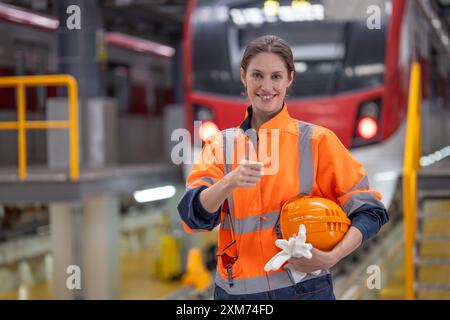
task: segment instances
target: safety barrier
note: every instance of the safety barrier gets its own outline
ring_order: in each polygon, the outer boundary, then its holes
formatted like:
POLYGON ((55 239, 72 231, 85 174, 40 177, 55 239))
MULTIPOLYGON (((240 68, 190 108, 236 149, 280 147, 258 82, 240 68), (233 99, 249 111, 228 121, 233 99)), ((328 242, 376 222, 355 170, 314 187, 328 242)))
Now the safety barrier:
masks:
POLYGON ((420 88, 421 70, 418 62, 412 64, 410 79, 408 105, 407 118, 406 137, 404 153, 403 184, 404 233, 405 265, 405 299, 414 299, 414 285, 415 281, 414 266, 414 256, 417 216, 417 171, 420 165, 421 145, 421 134, 420 115, 421 95, 420 88))
POLYGON ((27 165, 26 134, 26 130, 35 129, 69 129, 70 153, 70 180, 77 181, 79 177, 79 170, 78 129, 78 87, 75 78, 69 75, 40 75, 38 76, 22 76, 0 77, 0 88, 11 87, 15 87, 17 94, 17 121, 4 122, 0 122, 0 130, 18 130, 18 176, 20 181, 24 181, 27 174, 27 165), (36 87, 38 86, 66 86, 68 90, 69 108, 69 116, 67 120, 26 121, 26 87, 36 87))

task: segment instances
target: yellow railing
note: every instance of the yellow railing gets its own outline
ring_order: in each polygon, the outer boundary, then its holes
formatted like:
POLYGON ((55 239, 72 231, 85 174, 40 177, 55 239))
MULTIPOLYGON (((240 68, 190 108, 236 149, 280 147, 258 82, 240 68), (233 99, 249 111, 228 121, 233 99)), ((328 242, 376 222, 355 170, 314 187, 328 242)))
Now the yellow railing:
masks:
POLYGON ((412 64, 409 91, 407 119, 405 148, 404 153, 403 191, 404 226, 405 270, 405 298, 410 300, 415 298, 414 293, 415 274, 414 273, 414 246, 416 233, 417 205, 417 171, 420 165, 419 163, 421 152, 421 131, 420 118, 421 94, 420 90, 421 76, 420 66, 417 62, 412 64))
POLYGON ((78 91, 76 79, 69 75, 43 75, 41 76, 22 76, 0 77, 0 88, 11 87, 17 88, 17 121, 5 122, 0 121, 0 130, 18 130, 18 175, 20 182, 26 178, 27 172, 26 129, 69 129, 70 153, 70 176, 71 180, 75 181, 79 179, 78 144, 78 91), (69 106, 69 115, 68 120, 56 121, 57 120, 39 121, 26 121, 26 87, 35 87, 37 86, 66 86, 68 90, 69 106))

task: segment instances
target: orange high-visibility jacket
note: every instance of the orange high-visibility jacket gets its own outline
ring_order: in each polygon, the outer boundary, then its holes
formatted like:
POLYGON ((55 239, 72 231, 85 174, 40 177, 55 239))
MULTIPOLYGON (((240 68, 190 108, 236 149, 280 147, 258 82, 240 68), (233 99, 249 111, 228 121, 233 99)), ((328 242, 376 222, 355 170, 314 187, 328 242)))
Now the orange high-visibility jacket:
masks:
MULTIPOLYGON (((275 246, 277 222, 282 204, 298 195, 308 195, 327 198, 338 203, 349 216, 362 206, 366 204, 385 209, 379 193, 369 189, 368 182, 364 168, 350 153, 331 130, 291 118, 285 104, 281 112, 260 127, 256 137, 254 129, 243 131, 244 124, 250 128, 250 119, 248 115, 242 126, 225 130, 207 140, 187 179, 187 190, 209 187, 237 167, 248 151, 243 152, 238 148, 250 140, 255 146, 259 161, 264 161, 275 156, 270 154, 271 144, 275 142, 271 138, 275 135, 278 141, 279 163, 277 171, 263 176, 255 188, 236 188, 227 200, 235 232, 237 259, 233 266, 230 274, 219 258, 217 263, 216 284, 231 294, 249 294, 283 288, 295 284, 293 275, 286 269, 266 273, 263 266, 281 250, 275 246), (261 160, 261 155, 269 153, 269 157, 261 160), (269 142, 269 147, 260 145, 269 142), (228 279, 231 274, 232 284, 228 279)), ((193 208, 185 208, 178 206, 185 230, 189 232, 200 231, 198 220, 206 221, 214 215, 213 223, 208 230, 219 224, 218 249, 219 254, 230 242, 230 224, 224 219, 226 206, 222 206, 217 213, 193 212, 193 208)), ((329 270, 323 270, 317 275, 308 274, 303 281, 329 273, 329 270)), ((269 167, 270 163, 265 163, 265 170, 269 167)), ((181 202, 191 203, 182 198, 181 202)), ((246 113, 251 114, 251 106, 246 113)))

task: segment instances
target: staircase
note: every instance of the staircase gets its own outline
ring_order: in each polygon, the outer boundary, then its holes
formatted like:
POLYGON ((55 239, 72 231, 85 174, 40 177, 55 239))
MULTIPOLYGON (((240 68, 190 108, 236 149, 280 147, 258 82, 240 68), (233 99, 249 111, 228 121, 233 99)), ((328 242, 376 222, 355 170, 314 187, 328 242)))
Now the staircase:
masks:
POLYGON ((418 174, 418 189, 417 196, 418 202, 417 221, 414 254, 414 288, 415 298, 422 299, 450 299, 450 161, 446 160, 438 163, 429 167, 421 168, 418 174))

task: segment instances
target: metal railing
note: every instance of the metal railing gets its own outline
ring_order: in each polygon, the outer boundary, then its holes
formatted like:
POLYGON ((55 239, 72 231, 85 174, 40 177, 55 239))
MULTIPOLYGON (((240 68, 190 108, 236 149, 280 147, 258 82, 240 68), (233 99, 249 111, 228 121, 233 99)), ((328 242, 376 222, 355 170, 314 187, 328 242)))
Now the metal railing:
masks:
POLYGON ((420 167, 421 143, 421 126, 420 122, 421 106, 421 94, 420 90, 421 76, 420 64, 416 62, 412 64, 410 79, 407 118, 406 137, 404 155, 403 182, 403 199, 404 221, 405 277, 405 299, 411 300, 415 298, 414 293, 415 274, 414 271, 414 254, 416 230, 417 210, 417 171, 420 167))
POLYGON ((0 121, 0 131, 5 130, 18 130, 18 176, 20 181, 24 181, 27 174, 26 130, 45 129, 69 129, 70 157, 70 178, 74 181, 78 180, 79 176, 79 164, 78 160, 79 156, 78 143, 78 87, 75 78, 69 75, 40 75, 38 76, 22 76, 0 77, 0 88, 15 87, 17 94, 17 121, 4 122, 0 121), (26 121, 26 87, 36 87, 38 86, 66 86, 68 90, 69 108, 69 116, 67 120, 26 121))

